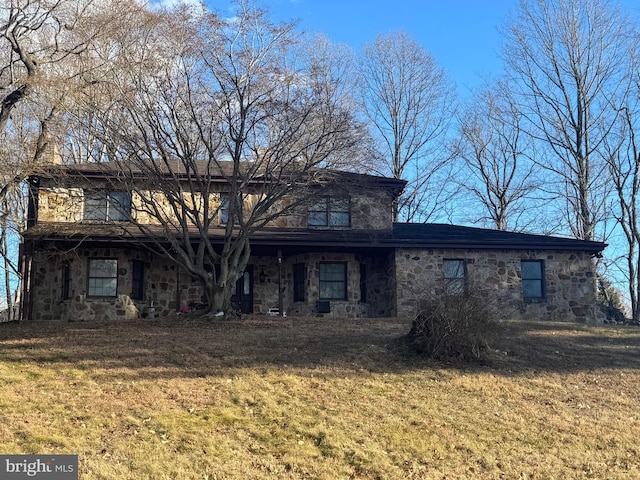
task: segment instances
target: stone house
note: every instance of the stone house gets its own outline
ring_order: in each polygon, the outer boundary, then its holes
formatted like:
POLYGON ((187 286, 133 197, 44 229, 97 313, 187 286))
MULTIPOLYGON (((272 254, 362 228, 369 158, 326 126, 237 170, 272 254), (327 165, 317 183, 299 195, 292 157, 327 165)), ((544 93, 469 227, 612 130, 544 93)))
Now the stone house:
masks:
MULTIPOLYGON (((351 318, 360 317, 414 316, 418 298, 445 285, 453 289, 482 288, 495 297, 509 314, 556 320, 597 321, 592 259, 603 251, 604 243, 440 224, 405 224, 392 222, 392 205, 406 183, 395 179, 337 171, 335 180, 341 194, 323 193, 291 210, 290 214, 274 220, 251 237, 251 257, 231 299, 242 313, 278 313, 281 305, 286 315, 313 315, 351 318)), ((180 267, 144 248, 144 240, 124 233, 123 225, 131 220, 129 209, 136 203, 135 195, 117 186, 117 177, 96 168, 95 164, 60 166, 30 179, 29 221, 21 246, 22 293, 21 318, 39 320, 132 319, 144 316, 167 317, 202 303, 201 287, 180 267)), ((223 234, 223 228, 213 228, 210 233, 215 243, 223 234)), ((213 202, 225 201, 222 194, 213 202)), ((136 220, 154 222, 139 216, 136 220)))

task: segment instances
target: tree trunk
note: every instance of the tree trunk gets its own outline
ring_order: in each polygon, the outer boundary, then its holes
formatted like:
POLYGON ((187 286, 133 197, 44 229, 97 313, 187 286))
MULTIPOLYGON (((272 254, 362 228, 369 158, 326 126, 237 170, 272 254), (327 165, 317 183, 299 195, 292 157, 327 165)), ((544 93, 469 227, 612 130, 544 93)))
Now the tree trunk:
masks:
POLYGON ((1 236, 2 236, 2 251, 5 253, 3 258, 4 262, 5 290, 6 298, 7 316, 7 320, 12 320, 11 316, 12 312, 13 303, 12 299, 11 278, 11 267, 8 256, 8 247, 6 226, 6 218, 3 221, 1 236))

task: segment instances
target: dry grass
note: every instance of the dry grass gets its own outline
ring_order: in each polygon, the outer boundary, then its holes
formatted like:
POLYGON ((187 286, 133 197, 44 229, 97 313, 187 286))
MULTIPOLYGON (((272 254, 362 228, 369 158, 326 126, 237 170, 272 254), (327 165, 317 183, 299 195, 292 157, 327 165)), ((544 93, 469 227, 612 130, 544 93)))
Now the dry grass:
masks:
POLYGON ((73 323, 0 324, 0 453, 79 453, 81 479, 263 479, 267 478, 572 479, 640 479, 639 453, 640 329, 628 327, 589 327, 570 324, 510 323, 507 339, 484 365, 455 366, 428 362, 412 355, 398 339, 409 330, 409 322, 394 320, 281 319, 252 317, 241 321, 210 323, 186 319, 107 324, 73 323))

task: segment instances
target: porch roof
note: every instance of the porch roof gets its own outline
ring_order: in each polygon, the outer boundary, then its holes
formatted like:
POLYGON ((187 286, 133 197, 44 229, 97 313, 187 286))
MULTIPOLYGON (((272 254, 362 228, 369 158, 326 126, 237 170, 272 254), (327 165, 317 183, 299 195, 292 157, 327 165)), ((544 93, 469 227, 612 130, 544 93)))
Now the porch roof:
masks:
MULTIPOLYGON (((444 249, 543 250, 579 251, 597 255, 606 247, 606 243, 553 236, 527 234, 445 224, 426 224, 396 223, 390 230, 355 230, 351 229, 331 230, 276 228, 263 228, 250 237, 253 247, 296 247, 306 249, 379 249, 411 248, 426 249, 440 248, 444 249)), ((71 224, 67 223, 41 223, 24 232, 24 239, 78 242, 95 242, 117 244, 136 242, 145 243, 145 235, 135 229, 127 230, 125 225, 92 223, 71 224)), ((215 244, 217 239, 222 243, 224 236, 224 229, 216 228, 209 232, 215 244)), ((159 226, 153 233, 158 237, 164 236, 159 226)))

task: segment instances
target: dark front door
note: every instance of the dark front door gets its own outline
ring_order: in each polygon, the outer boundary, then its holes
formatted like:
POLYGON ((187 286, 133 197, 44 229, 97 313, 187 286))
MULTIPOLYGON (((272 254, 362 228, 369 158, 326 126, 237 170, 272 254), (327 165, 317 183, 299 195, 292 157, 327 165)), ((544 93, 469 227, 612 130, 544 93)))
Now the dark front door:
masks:
POLYGON ((248 264, 243 274, 236 283, 235 292, 232 296, 231 299, 232 304, 242 313, 253 313, 253 267, 248 264))

